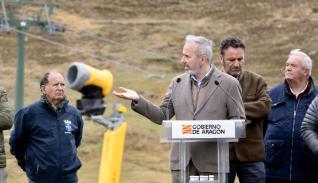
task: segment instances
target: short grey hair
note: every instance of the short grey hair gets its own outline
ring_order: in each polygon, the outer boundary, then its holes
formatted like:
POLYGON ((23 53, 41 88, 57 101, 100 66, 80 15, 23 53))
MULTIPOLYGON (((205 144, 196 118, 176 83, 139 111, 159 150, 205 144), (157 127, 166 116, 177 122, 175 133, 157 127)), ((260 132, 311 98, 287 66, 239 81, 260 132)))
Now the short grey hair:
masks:
POLYGON ((212 63, 213 51, 213 42, 210 40, 202 36, 188 35, 185 38, 185 43, 196 43, 198 46, 198 54, 205 55, 207 56, 207 59, 209 63, 212 63))
POLYGON ((55 73, 57 73, 64 77, 63 74, 59 73, 61 72, 53 71, 48 71, 50 72, 46 72, 42 77, 40 81, 40 87, 47 85, 49 83, 48 79, 50 75, 50 74, 55 73))
POLYGON ((303 58, 303 65, 304 69, 308 69, 309 71, 309 75, 311 75, 312 65, 312 59, 305 53, 301 51, 299 50, 301 49, 293 49, 289 54, 288 58, 290 58, 292 56, 299 56, 303 58))
POLYGON ((40 81, 40 87, 43 86, 47 85, 49 81, 48 82, 48 78, 50 74, 50 72, 46 72, 43 76, 40 81))

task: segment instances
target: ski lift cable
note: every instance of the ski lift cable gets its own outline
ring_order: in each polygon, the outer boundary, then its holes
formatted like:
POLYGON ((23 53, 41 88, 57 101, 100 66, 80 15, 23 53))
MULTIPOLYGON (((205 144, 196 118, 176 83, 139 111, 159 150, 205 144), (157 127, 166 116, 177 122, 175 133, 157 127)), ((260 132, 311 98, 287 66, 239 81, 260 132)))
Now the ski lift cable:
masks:
POLYGON ((47 39, 41 36, 39 36, 23 31, 10 27, 11 30, 16 32, 19 33, 25 34, 27 36, 50 44, 68 49, 74 52, 76 52, 86 56, 91 57, 96 59, 105 61, 120 65, 134 70, 142 73, 148 76, 160 78, 164 78, 165 77, 163 74, 159 73, 155 73, 147 71, 138 67, 133 66, 128 64, 126 64, 121 61, 108 58, 107 57, 98 55, 94 53, 84 51, 78 48, 74 47, 58 42, 47 39))
POLYGON ((81 31, 75 29, 70 26, 66 25, 68 26, 65 26, 67 31, 69 31, 77 33, 81 35, 82 36, 87 36, 96 39, 96 40, 109 43, 114 44, 123 48, 135 50, 142 54, 165 58, 174 62, 178 62, 177 61, 174 57, 175 56, 169 56, 154 52, 139 48, 118 42, 108 38, 96 36, 96 33, 81 31))
MULTIPOLYGON (((177 62, 177 59, 173 56, 169 56, 158 53, 151 51, 139 48, 125 44, 119 42, 108 38, 97 36, 96 37, 96 33, 81 31, 80 31, 77 29, 67 25, 68 26, 65 26, 69 31, 78 33, 79 34, 82 36, 88 36, 97 40, 113 44, 119 46, 123 48, 130 49, 137 51, 140 53, 157 57, 165 58, 171 61, 176 62, 177 62)), ((53 26, 52 23, 52 21, 49 16, 48 8, 47 4, 44 4, 44 11, 48 24, 49 27, 53 26)), ((6 0, 1 0, 2 2, 2 8, 5 13, 4 1, 6 0)), ((6 12, 5 15, 5 20, 7 20, 6 16, 6 12)), ((15 15, 18 16, 20 15, 15 15)), ((31 19, 33 18, 28 18, 31 19)))
MULTIPOLYGON (((90 37, 96 40, 103 42, 110 43, 114 45, 118 46, 122 48, 134 50, 144 55, 149 55, 162 58, 166 58, 166 59, 176 63, 179 61, 174 57, 176 56, 169 56, 161 54, 156 52, 150 51, 136 47, 125 44, 119 42, 108 38, 97 36, 96 37, 96 33, 88 32, 84 31, 80 31, 76 28, 74 28, 68 25, 63 25, 66 29, 66 30, 71 32, 76 33, 83 37, 85 36, 90 37)), ((52 21, 49 17, 48 14, 47 6, 45 6, 45 14, 48 24, 49 27, 53 26, 52 21)), ((26 18, 25 15, 18 15, 17 13, 16 17, 21 17, 26 18)), ((31 17, 27 17, 27 18, 32 19, 31 17)))

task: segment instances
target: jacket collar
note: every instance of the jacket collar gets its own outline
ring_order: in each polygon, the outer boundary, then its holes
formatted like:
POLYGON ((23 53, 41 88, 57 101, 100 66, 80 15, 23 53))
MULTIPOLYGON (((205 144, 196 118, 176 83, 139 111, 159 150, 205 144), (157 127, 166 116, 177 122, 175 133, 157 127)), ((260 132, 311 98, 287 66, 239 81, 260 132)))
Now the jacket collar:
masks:
POLYGON ((203 86, 207 88, 208 89, 204 92, 200 91, 200 95, 203 95, 204 101, 198 103, 198 105, 196 109, 196 111, 194 111, 194 107, 192 97, 192 89, 191 87, 192 83, 191 77, 189 73, 185 73, 181 76, 181 81, 177 88, 178 91, 183 91, 178 94, 178 97, 183 98, 184 101, 185 99, 186 106, 188 106, 191 113, 195 115, 196 114, 205 106, 208 101, 208 100, 214 93, 217 87, 216 82, 217 80, 221 85, 222 79, 222 74, 224 74, 220 71, 214 66, 214 70, 210 73, 209 80, 206 86, 203 86))
POLYGON ((246 71, 242 69, 242 70, 238 76, 239 77, 235 77, 240 81, 244 78, 246 71))
MULTIPOLYGON (((202 110, 206 104, 209 100, 209 99, 214 93, 217 87, 217 86, 215 83, 217 80, 220 84, 222 81, 220 80, 221 74, 222 73, 215 68, 214 68, 210 75, 209 79, 205 87, 207 88, 206 90, 202 90, 200 94, 200 95, 205 97, 200 97, 205 100, 201 101, 198 101, 198 105, 196 109, 196 111, 194 111, 194 108, 192 108, 192 109, 195 115, 196 114, 202 110)), ((185 90, 189 92, 189 95, 187 96, 192 96, 191 83, 192 82, 188 82, 187 90, 185 90)), ((193 107, 193 102, 192 97, 189 97, 187 98, 188 102, 189 106, 191 106, 193 107)))
MULTIPOLYGON (((278 102, 275 104, 285 102, 285 101, 287 97, 291 97, 295 98, 294 94, 289 90, 289 86, 287 81, 285 79, 284 82, 282 84, 281 91, 278 98, 278 102)), ((311 76, 308 79, 308 85, 306 89, 301 96, 300 96, 297 98, 309 95, 315 92, 316 88, 313 80, 311 76)))
POLYGON ((190 77, 194 85, 198 86, 196 87, 201 87, 206 85, 209 81, 212 74, 215 68, 215 66, 214 65, 210 65, 210 69, 202 79, 203 80, 197 80, 195 75, 191 74, 190 73, 190 77))
POLYGON ((69 101, 68 100, 66 96, 65 96, 63 100, 58 106, 54 106, 47 98, 45 95, 42 95, 40 99, 40 101, 48 106, 55 112, 57 113, 62 111, 62 110, 66 104, 68 104, 69 101))
MULTIPOLYGON (((298 97, 298 98, 301 97, 308 95, 314 91, 315 87, 314 82, 311 76, 308 79, 308 84, 306 88, 298 97)), ((291 96, 295 97, 294 93, 291 90, 288 82, 287 81, 286 79, 284 82, 284 89, 286 93, 287 94, 291 96)))

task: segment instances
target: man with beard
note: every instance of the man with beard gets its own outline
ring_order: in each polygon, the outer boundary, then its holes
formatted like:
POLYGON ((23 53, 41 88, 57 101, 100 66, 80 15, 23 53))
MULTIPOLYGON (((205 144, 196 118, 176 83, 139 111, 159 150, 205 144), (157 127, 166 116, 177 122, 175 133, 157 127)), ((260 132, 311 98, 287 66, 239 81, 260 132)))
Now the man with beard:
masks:
POLYGON ((228 175, 228 183, 234 183, 236 175, 238 176, 240 183, 265 183, 265 169, 263 161, 264 159, 263 128, 263 123, 269 112, 271 104, 271 100, 267 92, 267 85, 262 77, 257 74, 244 69, 245 59, 245 45, 238 37, 228 37, 222 41, 220 47, 220 58, 222 66, 222 70, 238 80, 242 88, 242 94, 247 122, 246 129, 246 138, 239 139, 239 141, 234 143, 230 143, 230 172, 228 175))
MULTIPOLYGON (((163 120, 168 120, 175 116, 177 120, 213 120, 230 119, 245 118, 245 116, 241 94, 241 89, 238 81, 234 78, 226 74, 219 71, 212 62, 212 42, 204 37, 189 35, 185 39, 185 43, 182 51, 181 64, 183 64, 186 72, 172 79, 166 94, 160 105, 155 105, 133 90, 128 89, 121 87, 121 92, 114 91, 114 95, 124 99, 132 100, 132 109, 156 123, 161 124, 163 120)), ((195 142, 189 144, 189 154, 186 160, 187 167, 181 167, 186 168, 189 175, 208 175, 212 174, 216 175, 217 171, 217 144, 214 142, 195 142)), ((180 158, 178 143, 173 143, 170 158, 170 167, 172 175, 172 179, 173 183, 180 183, 180 158)))

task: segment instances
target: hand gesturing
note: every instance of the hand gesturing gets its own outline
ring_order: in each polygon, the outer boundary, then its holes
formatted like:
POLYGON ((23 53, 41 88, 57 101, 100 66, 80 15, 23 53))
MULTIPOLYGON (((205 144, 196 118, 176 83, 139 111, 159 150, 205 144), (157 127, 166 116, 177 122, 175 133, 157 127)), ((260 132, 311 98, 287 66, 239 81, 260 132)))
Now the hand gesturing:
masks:
POLYGON ((123 99, 132 100, 139 100, 140 97, 139 96, 134 90, 131 90, 123 87, 119 87, 119 88, 121 91, 122 92, 113 91, 113 94, 118 97, 123 99))

